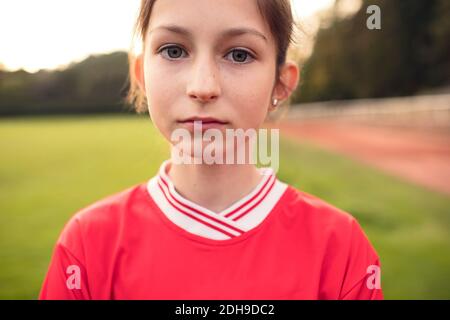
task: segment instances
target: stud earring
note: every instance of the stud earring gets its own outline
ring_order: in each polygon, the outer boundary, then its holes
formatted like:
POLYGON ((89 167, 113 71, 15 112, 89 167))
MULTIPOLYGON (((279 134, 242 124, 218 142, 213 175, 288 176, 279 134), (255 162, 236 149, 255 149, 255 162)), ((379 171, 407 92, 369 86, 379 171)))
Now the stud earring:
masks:
POLYGON ((275 106, 276 107, 277 106, 279 101, 277 100, 279 99, 274 98, 272 103, 274 107, 275 106))

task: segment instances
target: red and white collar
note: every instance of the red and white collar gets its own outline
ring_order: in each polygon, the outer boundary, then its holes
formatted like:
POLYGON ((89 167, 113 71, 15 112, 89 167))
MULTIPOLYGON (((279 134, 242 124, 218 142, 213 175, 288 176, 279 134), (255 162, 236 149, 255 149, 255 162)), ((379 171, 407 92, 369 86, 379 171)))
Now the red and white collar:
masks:
POLYGON ((211 239, 218 240, 228 240, 239 236, 259 225, 268 215, 279 200, 286 189, 287 185, 278 180, 271 168, 265 168, 259 169, 263 177, 262 181, 247 195, 226 209, 218 213, 214 212, 191 201, 183 197, 176 191, 174 186, 167 174, 170 164, 170 160, 166 160, 161 166, 158 174, 147 182, 147 189, 150 195, 158 206, 168 219, 178 226, 191 233, 211 239))

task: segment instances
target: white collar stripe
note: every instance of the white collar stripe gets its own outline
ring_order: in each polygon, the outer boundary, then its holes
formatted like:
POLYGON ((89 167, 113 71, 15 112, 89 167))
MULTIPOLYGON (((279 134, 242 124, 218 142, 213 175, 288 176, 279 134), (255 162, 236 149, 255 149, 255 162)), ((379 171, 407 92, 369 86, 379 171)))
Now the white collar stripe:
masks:
POLYGON ((171 203, 172 205, 177 207, 178 209, 180 205, 185 209, 187 209, 196 213, 208 219, 210 219, 216 222, 240 233, 241 233, 245 232, 234 226, 230 225, 227 219, 219 220, 222 218, 214 214, 212 215, 207 212, 205 212, 179 202, 179 201, 172 196, 174 195, 170 193, 169 185, 162 179, 159 180, 162 181, 166 188, 165 189, 165 193, 169 198, 173 200, 171 203), (179 205, 173 204, 173 201, 177 202, 179 205))
POLYGON ((237 208, 228 213, 225 213, 224 216, 228 218, 229 217, 235 214, 237 214, 241 211, 246 207, 251 205, 255 200, 262 192, 265 188, 271 179, 271 178, 275 176, 271 174, 264 179, 266 180, 264 183, 258 190, 256 194, 254 195, 248 200, 237 208))
POLYGON ((266 195, 264 191, 270 188, 270 182, 276 180, 276 176, 273 175, 269 176, 265 184, 264 183, 264 188, 259 191, 257 195, 256 194, 253 200, 234 213, 226 214, 225 217, 232 219, 233 215, 235 217, 239 215, 244 212, 245 212, 249 211, 247 209, 251 207, 256 203, 261 201, 264 200, 265 195, 266 195))
POLYGON ((237 221, 250 212, 262 202, 272 189, 276 181, 275 177, 274 177, 269 187, 261 198, 249 208, 232 219, 233 221, 237 221))
POLYGON ((236 203, 230 207, 219 213, 217 213, 202 207, 182 197, 175 189, 170 179, 165 172, 168 162, 166 161, 161 167, 158 178, 166 185, 171 196, 182 206, 196 211, 196 212, 200 211, 206 214, 217 216, 218 215, 223 216, 227 218, 233 215, 237 215, 246 209, 244 207, 249 207, 258 201, 258 197, 263 191, 272 178, 275 178, 275 176, 272 169, 268 168, 260 169, 264 173, 264 177, 257 187, 247 196, 236 203))
POLYGON ((181 196, 175 189, 169 177, 167 176, 162 172, 158 175, 158 180, 163 182, 167 187, 170 194, 174 199, 176 199, 179 204, 192 209, 198 211, 208 214, 211 216, 215 215, 216 216, 218 215, 217 214, 190 201, 181 196))
POLYGON ((206 238, 217 240, 225 240, 238 237, 251 230, 263 222, 277 204, 287 188, 286 184, 278 180, 272 169, 268 168, 259 169, 263 177, 258 185, 248 194, 224 210, 218 213, 208 209, 185 198, 177 192, 169 176, 166 172, 169 172, 171 163, 168 159, 160 167, 159 174, 148 181, 147 186, 147 191, 162 214, 172 223, 190 233, 206 238))
MULTIPOLYGON (((200 219, 193 215, 188 212, 187 212, 182 209, 177 208, 177 211, 193 219, 198 222, 203 224, 208 227, 218 231, 222 233, 231 238, 234 238, 235 236, 234 234, 228 233, 228 232, 217 227, 207 222, 200 219)), ((162 189, 161 185, 159 185, 160 188, 166 198, 166 199, 170 204, 170 200, 167 197, 167 196, 162 189)))
POLYGON ((202 212, 189 208, 184 208, 190 210, 191 212, 185 210, 176 204, 171 196, 163 186, 163 185, 158 182, 159 187, 161 190, 164 196, 171 206, 179 212, 184 214, 192 218, 197 221, 207 225, 212 228, 228 235, 229 236, 235 236, 235 234, 231 234, 233 231, 237 236, 245 232, 231 225, 227 222, 223 222, 216 218, 202 212), (192 214, 197 213, 198 215, 192 214))

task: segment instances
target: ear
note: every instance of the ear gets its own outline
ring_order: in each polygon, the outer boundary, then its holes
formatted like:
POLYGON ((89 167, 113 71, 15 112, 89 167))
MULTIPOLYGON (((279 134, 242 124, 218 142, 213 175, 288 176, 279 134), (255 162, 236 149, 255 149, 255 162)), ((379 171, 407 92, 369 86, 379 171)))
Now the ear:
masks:
POLYGON ((299 80, 300 76, 300 72, 299 68, 295 62, 291 61, 287 61, 280 69, 280 79, 278 79, 273 92, 272 99, 275 98, 279 101, 283 101, 287 100, 297 87, 299 80))
POLYGON ((143 54, 138 54, 140 55, 136 56, 134 63, 134 70, 133 70, 135 78, 141 91, 145 93, 145 84, 143 58, 143 54))

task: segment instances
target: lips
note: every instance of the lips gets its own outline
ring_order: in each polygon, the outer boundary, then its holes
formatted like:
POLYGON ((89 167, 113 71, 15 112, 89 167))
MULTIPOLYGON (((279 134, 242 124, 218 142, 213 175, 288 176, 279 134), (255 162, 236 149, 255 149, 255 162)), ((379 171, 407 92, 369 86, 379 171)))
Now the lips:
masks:
POLYGON ((212 129, 216 129, 223 130, 226 126, 229 123, 226 121, 211 117, 193 117, 178 121, 178 123, 190 131, 194 131, 198 129, 197 128, 201 130, 201 132, 205 132, 207 130, 212 129), (200 124, 200 126, 197 125, 200 124))
POLYGON ((182 123, 189 123, 200 122, 203 124, 201 125, 208 124, 212 124, 223 125, 229 123, 226 121, 221 120, 211 117, 193 117, 183 120, 177 122, 182 123))

